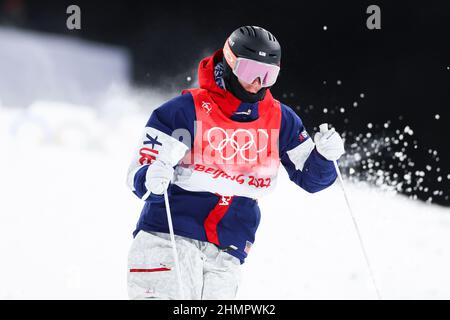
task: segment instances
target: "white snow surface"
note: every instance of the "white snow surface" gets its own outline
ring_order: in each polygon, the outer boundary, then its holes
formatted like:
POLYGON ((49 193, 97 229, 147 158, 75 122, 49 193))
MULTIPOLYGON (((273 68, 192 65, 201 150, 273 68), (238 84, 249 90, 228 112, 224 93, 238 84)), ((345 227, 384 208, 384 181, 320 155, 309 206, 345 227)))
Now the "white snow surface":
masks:
MULTIPOLYGON (((151 111, 127 105, 122 112, 112 112, 110 118, 100 109, 53 102, 37 101, 25 110, 0 107, 0 195, 0 299, 126 299, 127 252, 132 240, 132 234, 143 204, 125 185, 128 163, 151 111)), ((319 193, 309 194, 290 182, 285 171, 281 168, 279 183, 274 193, 260 200, 262 219, 255 243, 245 264, 238 299, 376 299, 353 224, 338 183, 319 193)), ((384 299, 450 299, 450 209, 412 200, 359 183, 346 185, 377 282, 384 299)), ((158 106, 157 99, 150 106, 158 106)))

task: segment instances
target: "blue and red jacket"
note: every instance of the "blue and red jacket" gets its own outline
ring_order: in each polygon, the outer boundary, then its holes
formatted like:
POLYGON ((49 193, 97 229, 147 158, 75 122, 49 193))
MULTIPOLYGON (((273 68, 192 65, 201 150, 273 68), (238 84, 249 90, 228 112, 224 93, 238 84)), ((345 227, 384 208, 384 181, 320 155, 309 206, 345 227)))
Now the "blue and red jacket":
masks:
POLYGON ((219 50, 212 55, 202 60, 199 66, 198 76, 200 88, 188 90, 155 109, 146 125, 144 134, 128 171, 128 185, 137 196, 145 201, 134 235, 141 230, 168 233, 168 228, 164 197, 149 193, 145 184, 147 170, 154 160, 160 158, 174 166, 175 175, 168 189, 174 230, 177 235, 213 243, 237 258, 243 263, 255 238, 261 215, 257 199, 274 188, 276 179, 277 163, 281 163, 287 171, 291 180, 306 191, 312 193, 325 189, 336 180, 336 172, 333 164, 318 153, 301 120, 290 108, 274 99, 268 89, 263 101, 255 103, 243 103, 222 87, 220 79, 220 65, 223 53, 219 50), (196 159, 196 150, 207 154, 211 162, 196 159), (230 162, 233 156, 242 158, 242 162, 230 162), (273 163, 272 170, 267 170, 267 163, 273 163), (239 134, 248 135, 239 142, 239 134), (259 161, 264 152, 266 160, 259 161), (269 139, 268 131, 274 132, 269 139), (261 140, 252 140, 258 136, 261 140), (252 161, 258 157, 258 163, 252 161))

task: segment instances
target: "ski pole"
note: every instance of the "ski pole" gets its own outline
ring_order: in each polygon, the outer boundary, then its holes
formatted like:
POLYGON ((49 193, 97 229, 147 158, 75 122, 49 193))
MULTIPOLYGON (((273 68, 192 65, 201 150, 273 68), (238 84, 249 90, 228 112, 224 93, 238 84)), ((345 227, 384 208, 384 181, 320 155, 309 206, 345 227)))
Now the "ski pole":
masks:
POLYGON ((182 285, 182 281, 178 256, 174 234, 172 221, 167 190, 167 188, 164 192, 165 204, 168 222, 169 229, 173 252, 175 267, 177 275, 179 294, 181 300, 184 300, 184 297, 182 285))
MULTIPOLYGON (((378 300, 382 300, 380 292, 376 283, 375 279, 369 259, 363 242, 359 228, 348 197, 342 176, 338 165, 336 160, 333 161, 337 174, 344 196, 345 200, 355 228, 363 254, 365 261, 367 265, 370 276, 377 295, 378 300)), ((328 124, 324 123, 319 126, 321 134, 328 131, 328 124)))

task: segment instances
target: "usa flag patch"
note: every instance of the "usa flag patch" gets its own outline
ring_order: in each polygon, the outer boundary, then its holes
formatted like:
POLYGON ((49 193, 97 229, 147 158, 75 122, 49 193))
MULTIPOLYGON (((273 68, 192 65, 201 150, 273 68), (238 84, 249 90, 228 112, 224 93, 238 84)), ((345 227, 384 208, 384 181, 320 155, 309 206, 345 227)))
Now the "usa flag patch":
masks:
POLYGON ((300 143, 301 142, 305 141, 308 137, 309 137, 307 132, 305 131, 307 130, 305 130, 301 132, 299 136, 300 143))
POLYGON ((246 241, 246 245, 244 251, 247 255, 248 254, 253 244, 254 243, 252 243, 248 241, 246 241))

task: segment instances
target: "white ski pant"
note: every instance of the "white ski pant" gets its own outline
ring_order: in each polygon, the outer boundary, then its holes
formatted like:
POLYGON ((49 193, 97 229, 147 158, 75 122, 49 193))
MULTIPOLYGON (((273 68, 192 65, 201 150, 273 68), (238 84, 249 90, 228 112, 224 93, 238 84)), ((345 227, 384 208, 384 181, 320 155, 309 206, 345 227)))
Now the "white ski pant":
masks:
MULTIPOLYGON (((185 299, 235 299, 240 279, 240 260, 217 248, 214 244, 191 239, 179 236, 175 236, 179 259, 182 282, 182 287, 185 299)), ((169 234, 140 231, 133 240, 128 259, 128 295, 130 299, 179 299, 177 277, 174 262, 173 253, 169 234)))

